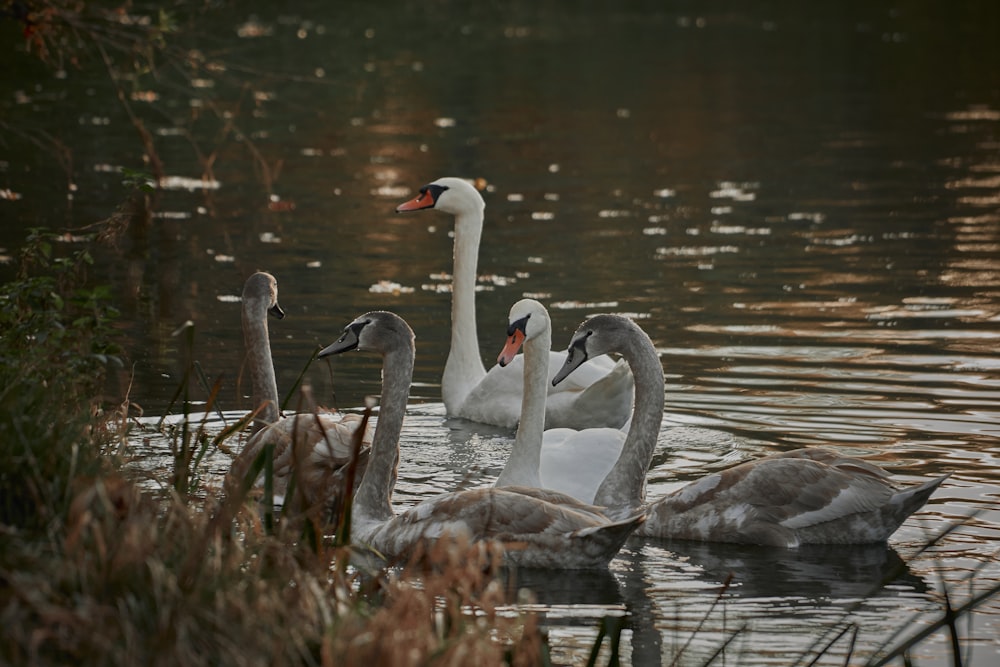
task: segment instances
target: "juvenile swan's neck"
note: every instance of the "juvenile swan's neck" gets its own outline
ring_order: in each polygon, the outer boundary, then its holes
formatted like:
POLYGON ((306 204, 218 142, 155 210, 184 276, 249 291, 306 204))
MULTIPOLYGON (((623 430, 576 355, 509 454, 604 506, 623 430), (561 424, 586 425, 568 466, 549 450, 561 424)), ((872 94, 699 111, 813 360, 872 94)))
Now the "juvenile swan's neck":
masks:
POLYGON ((354 512, 356 516, 383 521, 392 518, 391 498, 396 481, 399 455, 399 442, 408 398, 414 363, 414 347, 411 339, 406 344, 386 353, 383 358, 381 403, 368 466, 354 498, 354 512))
POLYGON ((654 347, 646 334, 634 324, 622 343, 621 353, 631 368, 635 382, 635 399, 631 426, 619 458, 599 487, 595 496, 594 504, 607 507, 611 510, 633 510, 642 504, 645 492, 645 480, 654 451, 663 416, 665 393, 662 367, 654 347))
POLYGON ((245 347, 251 378, 253 409, 262 408, 255 418, 252 430, 255 433, 262 428, 277 421, 280 415, 278 406, 279 400, 275 374, 270 347, 266 308, 258 300, 244 301, 242 312, 242 323, 245 347))
POLYGON ((454 252, 451 314, 452 322, 451 344, 442 379, 442 397, 449 414, 458 409, 468 393, 486 374, 480 355, 477 335, 475 298, 479 244, 482 231, 484 210, 481 206, 478 210, 465 211, 455 216, 454 252))
POLYGON ((494 486, 522 485, 538 488, 542 486, 539 470, 545 418, 548 372, 548 356, 551 345, 551 326, 547 323, 542 332, 524 343, 524 372, 521 414, 513 446, 507 462, 494 486))

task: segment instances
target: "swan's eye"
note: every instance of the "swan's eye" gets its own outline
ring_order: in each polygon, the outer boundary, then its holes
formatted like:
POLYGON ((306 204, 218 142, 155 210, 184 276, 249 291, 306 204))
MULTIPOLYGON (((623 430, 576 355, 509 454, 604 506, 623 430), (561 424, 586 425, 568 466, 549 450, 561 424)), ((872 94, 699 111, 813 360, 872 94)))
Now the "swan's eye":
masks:
POLYGON ((526 328, 527 322, 530 317, 530 314, 510 323, 507 330, 507 336, 510 337, 514 336, 515 332, 519 331, 526 336, 526 328))

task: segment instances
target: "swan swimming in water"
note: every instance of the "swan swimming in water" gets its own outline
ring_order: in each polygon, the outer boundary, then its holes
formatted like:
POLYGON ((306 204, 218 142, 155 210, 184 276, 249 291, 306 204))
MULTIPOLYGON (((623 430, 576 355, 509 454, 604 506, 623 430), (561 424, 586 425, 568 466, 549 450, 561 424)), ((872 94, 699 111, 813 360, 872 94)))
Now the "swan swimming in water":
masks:
POLYGON ((804 448, 765 457, 704 477, 652 503, 649 508, 651 526, 641 534, 653 537, 756 544, 790 548, 805 544, 868 544, 885 542, 912 513, 920 509, 948 475, 941 476, 918 485, 900 488, 891 483, 889 473, 872 463, 823 448, 804 448))
MULTIPOLYGON (((247 359, 251 380, 254 409, 258 411, 254 421, 253 436, 232 463, 227 481, 230 489, 244 478, 265 446, 274 445, 275 498, 282 503, 289 482, 295 473, 298 500, 294 502, 296 510, 321 502, 340 484, 338 472, 350 459, 355 438, 364 421, 360 415, 323 412, 300 413, 287 418, 280 415, 278 391, 270 347, 267 319, 269 314, 281 319, 285 316, 277 301, 277 282, 271 274, 257 271, 245 283, 242 299, 242 323, 247 359)), ((371 428, 364 433, 363 442, 371 444, 371 428)))
MULTIPOLYGON (((790 548, 805 544, 861 544, 885 542, 909 515, 921 508, 948 475, 902 489, 891 484, 887 471, 862 459, 843 456, 824 448, 804 448, 744 463, 724 471, 705 476, 649 504, 647 520, 635 533, 651 537, 767 545, 790 548)), ((553 381, 558 381, 595 355, 619 352, 634 344, 635 330, 617 325, 615 316, 599 315, 581 324, 571 339, 565 367, 553 381)), ((636 483, 635 476, 622 479, 624 490, 636 483)), ((637 404, 645 398, 637 376, 637 404)), ((609 504, 598 493, 595 504, 609 504)), ((633 422, 630 437, 637 427, 633 422)))
MULTIPOLYGON (((455 217, 451 344, 441 382, 442 396, 448 415, 509 428, 515 428, 520 414, 523 370, 519 358, 505 368, 494 366, 487 373, 481 359, 477 334, 475 296, 479 247, 483 227, 485 203, 479 192, 468 181, 447 176, 422 187, 417 197, 398 206, 396 212, 436 209, 451 214, 455 217)), ((549 393, 546 405, 546 426, 581 428, 601 426, 622 427, 628 418, 632 401, 633 383, 627 365, 604 358, 595 360, 582 374, 557 387, 547 387, 549 393)), ((549 377, 562 365, 565 353, 549 352, 549 377)))
MULTIPOLYGON (((510 310, 506 344, 498 356, 498 365, 505 366, 512 362, 519 349, 523 347, 523 393, 521 413, 514 444, 506 464, 494 485, 499 487, 518 485, 551 489, 565 493, 583 502, 593 503, 599 486, 618 460, 627 437, 623 430, 606 427, 594 427, 580 430, 568 428, 544 429, 544 413, 549 376, 547 364, 551 345, 551 320, 547 311, 541 303, 532 299, 521 299, 510 310)), ((658 358, 654 352, 626 359, 635 377, 636 393, 663 394, 662 375, 658 358), (661 378, 658 386, 646 387, 640 386, 640 379, 660 374, 661 378), (633 364, 650 363, 654 372, 635 371, 633 364)), ((631 451, 642 456, 651 456, 656 440, 656 431, 662 418, 662 401, 657 411, 654 406, 654 418, 642 421, 653 426, 652 434, 636 433, 632 440, 641 439, 649 443, 641 452, 631 451)))
POLYGON ((359 316, 344 329, 340 338, 320 352, 321 357, 355 349, 376 352, 382 356, 382 398, 368 467, 354 497, 351 521, 352 541, 367 545, 390 560, 410 556, 420 542, 448 537, 496 541, 504 548, 506 563, 520 566, 575 569, 605 567, 643 519, 641 511, 614 522, 592 507, 557 492, 519 487, 475 489, 448 493, 425 500, 397 516, 391 504, 399 457, 399 442, 412 376, 414 360, 414 335, 407 323, 394 313, 375 311, 359 316))

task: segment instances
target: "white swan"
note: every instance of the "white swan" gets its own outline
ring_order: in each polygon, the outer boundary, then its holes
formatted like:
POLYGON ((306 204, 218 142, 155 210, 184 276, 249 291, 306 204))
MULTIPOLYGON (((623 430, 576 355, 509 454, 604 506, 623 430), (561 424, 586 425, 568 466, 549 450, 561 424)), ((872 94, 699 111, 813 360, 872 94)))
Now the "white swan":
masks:
MULTIPOLYGON (((635 534, 663 538, 755 544, 788 547, 812 543, 866 544, 886 541, 908 516, 921 507, 948 475, 900 490, 890 483, 887 471, 861 459, 845 457, 825 448, 805 448, 756 460, 701 478, 650 504, 646 521, 635 534)), ((565 368, 557 377, 557 381, 593 355, 622 352, 635 344, 638 333, 617 326, 608 316, 598 316, 580 325, 572 340, 565 368)), ((613 506, 617 501, 614 491, 620 489, 634 496, 634 472, 610 486, 607 479, 593 502, 613 506)), ((636 371, 636 406, 646 400, 640 376, 636 371)), ((630 438, 639 425, 633 422, 630 438)), ((662 387, 656 398, 662 400, 662 387)))
MULTIPOLYGON (((451 346, 441 381, 442 396, 448 415, 485 423, 512 428, 518 423, 522 389, 522 366, 517 360, 505 369, 495 366, 487 373, 481 359, 477 334, 475 297, 479 246, 483 226, 485 203, 477 190, 465 180, 458 178, 441 178, 421 188, 417 197, 398 206, 397 212, 435 208, 455 216, 451 346)), ((546 409, 546 426, 584 428, 595 426, 622 427, 631 408, 633 383, 626 365, 604 358, 597 361, 583 374, 557 388, 550 388, 546 409)), ((558 369, 564 358, 563 353, 552 353, 549 362, 550 374, 558 369)))
POLYGON ((579 430, 568 428, 543 429, 548 379, 548 362, 551 345, 551 320, 543 305, 534 299, 521 299, 510 308, 507 341, 498 358, 498 365, 503 366, 510 364, 523 344, 523 395, 521 413, 514 444, 505 466, 494 484, 499 488, 514 485, 551 489, 567 494, 583 502, 592 503, 599 486, 618 459, 627 435, 620 429, 598 427, 579 430))
MULTIPOLYGON (((361 415, 323 412, 304 412, 284 419, 280 414, 278 391, 270 348, 267 319, 268 313, 281 319, 285 316, 277 302, 277 282, 270 273, 256 272, 245 283, 242 299, 242 322, 248 367, 251 377, 253 404, 258 411, 254 423, 254 435, 232 463, 227 480, 229 491, 242 481, 266 445, 274 445, 274 476, 276 501, 282 502, 289 482, 295 474, 298 500, 294 502, 296 510, 303 509, 325 499, 338 483, 335 477, 339 469, 350 460, 354 440, 363 422, 361 415)), ((371 428, 363 436, 364 443, 371 443, 371 428)))
POLYGON ((354 497, 351 524, 353 542, 366 544, 388 559, 405 558, 423 541, 451 537, 473 541, 490 540, 501 543, 507 563, 533 567, 586 568, 605 567, 643 518, 640 512, 619 521, 611 521, 591 507, 555 492, 532 489, 477 489, 448 493, 422 502, 397 516, 390 505, 399 457, 399 440, 411 382, 414 359, 414 336, 408 325, 396 314, 378 311, 364 314, 348 325, 338 340, 320 352, 320 357, 356 349, 378 352, 383 358, 381 406, 368 467, 354 497))

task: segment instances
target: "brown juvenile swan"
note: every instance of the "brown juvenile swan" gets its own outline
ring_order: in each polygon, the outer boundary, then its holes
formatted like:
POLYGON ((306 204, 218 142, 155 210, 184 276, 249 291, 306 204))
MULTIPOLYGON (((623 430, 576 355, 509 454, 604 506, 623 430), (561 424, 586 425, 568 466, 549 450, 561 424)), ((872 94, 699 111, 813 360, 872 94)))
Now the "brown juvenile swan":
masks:
MULTIPOLYGON (((290 417, 281 417, 277 387, 270 347, 267 319, 268 313, 281 319, 285 316, 277 302, 277 282, 270 273, 256 272, 245 283, 242 299, 242 321, 248 366, 251 377, 254 407, 259 409, 254 425, 254 434, 232 464, 227 485, 237 483, 245 477, 255 460, 266 445, 274 445, 274 474, 276 499, 283 503, 286 489, 294 471, 296 475, 296 488, 301 491, 301 501, 310 506, 326 498, 338 482, 334 477, 339 469, 349 461, 355 437, 363 422, 360 415, 323 412, 297 414, 290 417)), ((371 443, 370 428, 362 440, 371 443)))

